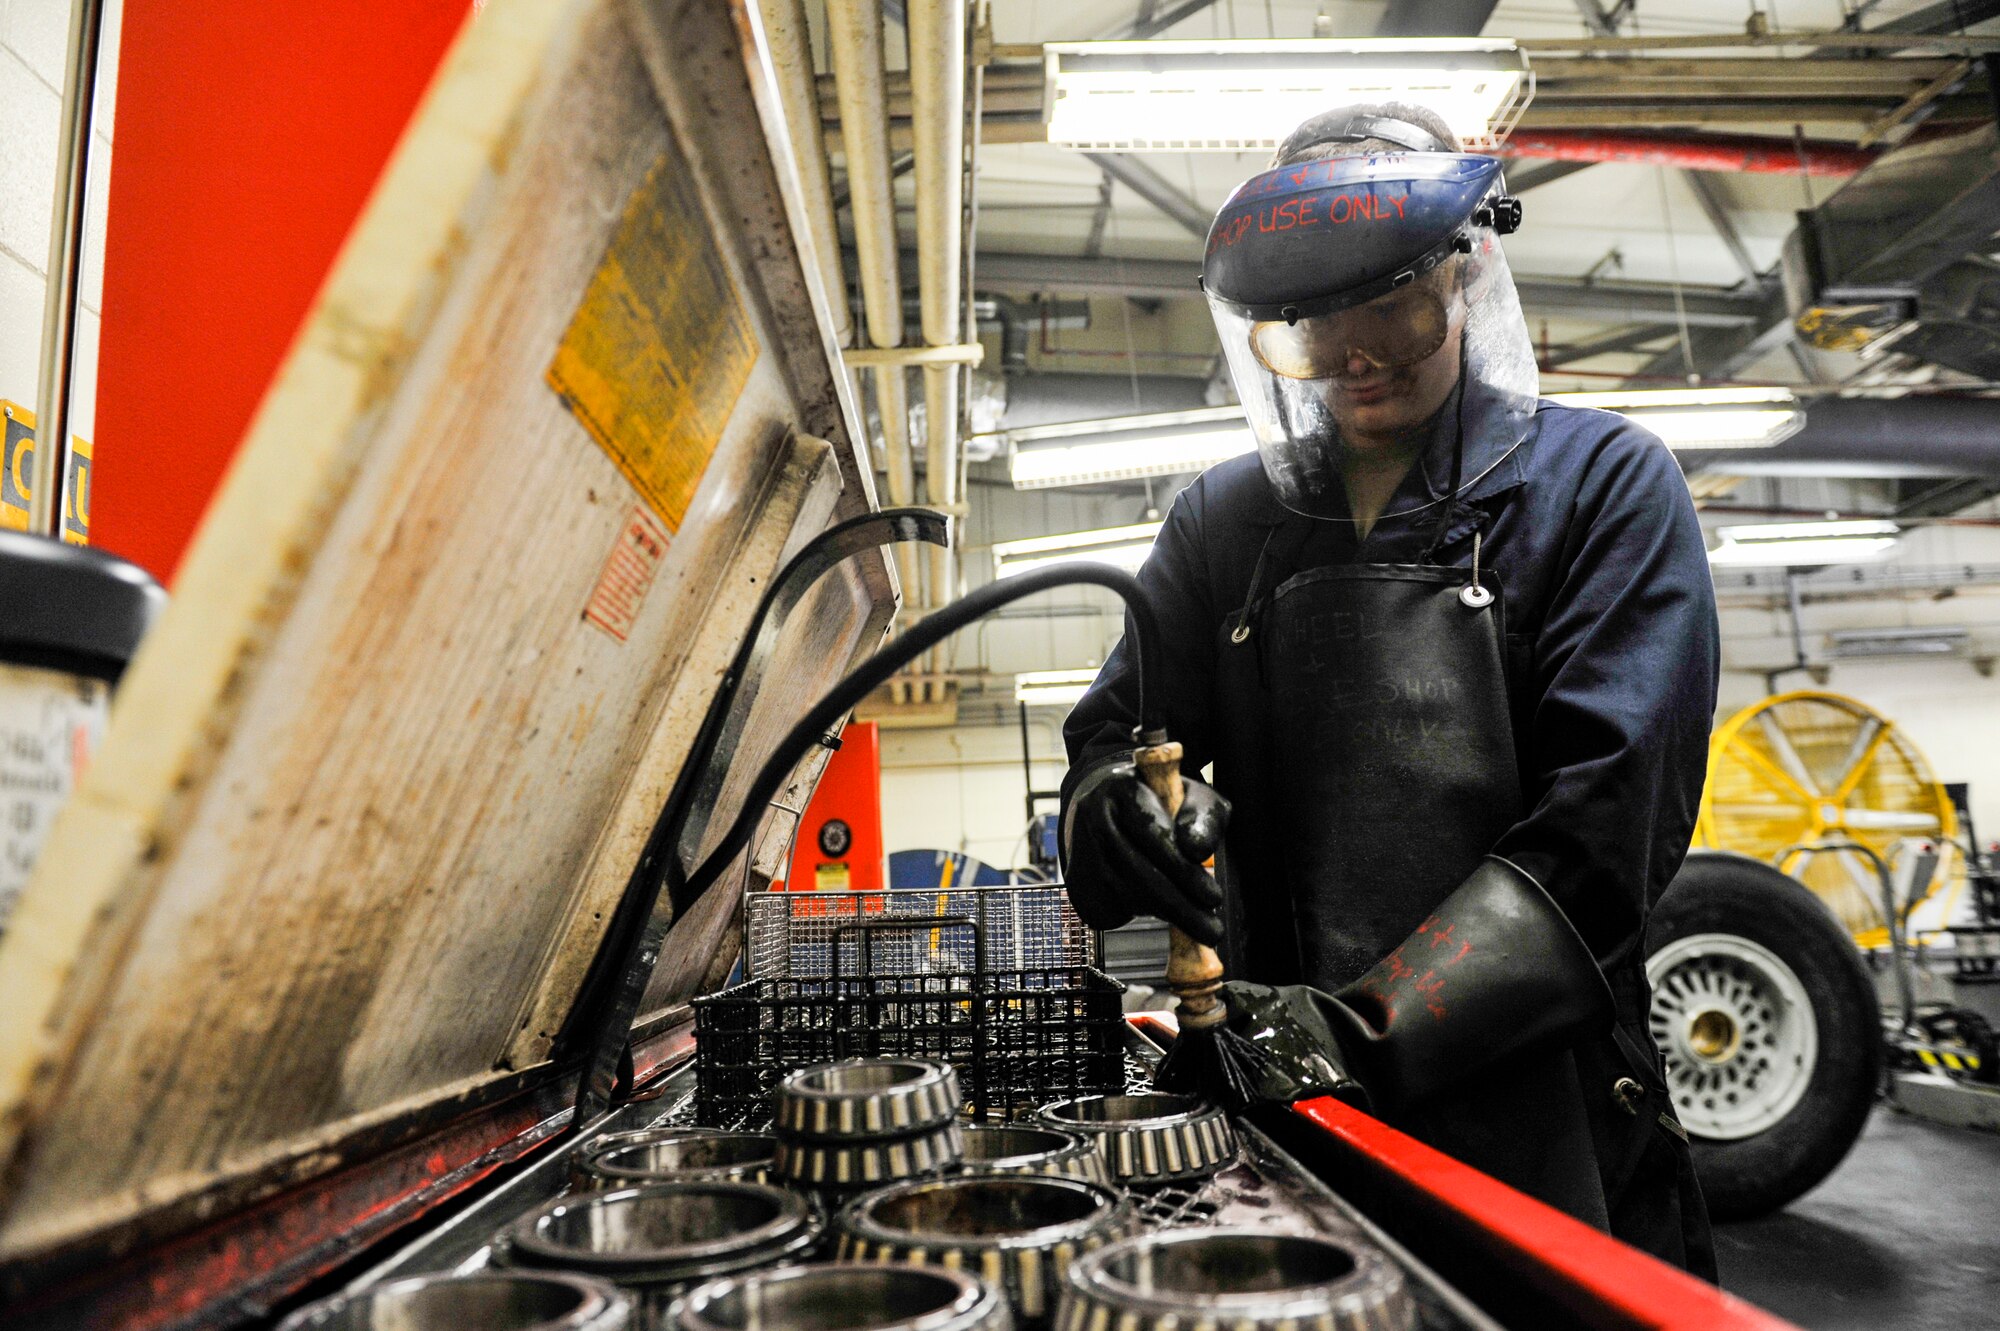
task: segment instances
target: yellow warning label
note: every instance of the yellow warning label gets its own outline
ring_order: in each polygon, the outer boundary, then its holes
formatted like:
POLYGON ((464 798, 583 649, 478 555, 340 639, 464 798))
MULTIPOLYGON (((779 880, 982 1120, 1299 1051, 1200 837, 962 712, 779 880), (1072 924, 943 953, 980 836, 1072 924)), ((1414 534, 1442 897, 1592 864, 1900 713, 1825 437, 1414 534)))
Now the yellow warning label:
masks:
POLYGON ((677 531, 755 361, 757 348, 746 311, 715 245, 686 165, 676 149, 669 147, 628 201, 620 224, 547 370, 548 381, 671 532, 677 531))
MULTIPOLYGON (((4 455, 0 460, 0 529, 27 531, 30 525, 35 444, 35 414, 18 404, 0 400, 0 417, 4 417, 4 455)), ((88 543, 89 506, 92 475, 92 444, 73 435, 66 463, 67 478, 63 541, 79 545, 88 543)))
POLYGON ((845 862, 826 862, 815 866, 814 890, 845 890, 849 888, 851 880, 849 865, 845 862))

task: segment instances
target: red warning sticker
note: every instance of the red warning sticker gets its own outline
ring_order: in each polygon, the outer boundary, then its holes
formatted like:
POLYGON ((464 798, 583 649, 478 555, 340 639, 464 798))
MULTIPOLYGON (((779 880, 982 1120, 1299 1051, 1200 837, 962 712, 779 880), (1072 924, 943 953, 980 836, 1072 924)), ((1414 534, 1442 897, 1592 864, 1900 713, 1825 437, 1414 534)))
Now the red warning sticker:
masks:
POLYGON ((583 617, 619 641, 626 641, 666 552, 669 538, 662 525, 642 503, 633 506, 605 563, 583 617))

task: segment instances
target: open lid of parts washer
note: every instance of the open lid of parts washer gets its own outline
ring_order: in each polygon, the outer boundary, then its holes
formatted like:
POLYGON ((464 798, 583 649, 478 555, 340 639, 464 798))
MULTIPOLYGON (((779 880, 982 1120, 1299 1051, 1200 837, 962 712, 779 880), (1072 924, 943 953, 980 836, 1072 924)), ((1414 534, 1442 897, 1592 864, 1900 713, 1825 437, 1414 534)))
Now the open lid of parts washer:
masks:
MULTIPOLYGON (((0 1267, 128 1250, 380 1150, 401 1125, 552 1074, 559 1038, 661 807, 770 575, 814 534, 875 504, 816 275, 757 22, 742 1, 487 0, 458 37, 271 387, 177 580, 174 598, 125 676, 105 744, 51 836, 0 950, 0 1267)), ((888 561, 873 549, 826 575, 786 622, 708 826, 719 837, 763 753, 884 631, 897 593, 888 561)), ((735 875, 672 923, 640 1019, 720 984, 733 953, 735 875)), ((752 860, 786 840, 774 814, 752 860)))

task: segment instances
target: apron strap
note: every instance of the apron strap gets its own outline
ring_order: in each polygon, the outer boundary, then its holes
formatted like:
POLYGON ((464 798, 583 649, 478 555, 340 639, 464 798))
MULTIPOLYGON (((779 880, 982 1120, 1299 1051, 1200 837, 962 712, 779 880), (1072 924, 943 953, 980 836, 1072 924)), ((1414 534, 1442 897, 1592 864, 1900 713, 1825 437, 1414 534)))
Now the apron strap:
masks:
POLYGON ((1235 616, 1236 624, 1230 635, 1231 644, 1240 645, 1248 641, 1253 632, 1258 609, 1267 598, 1270 590, 1292 576, 1304 546, 1313 533, 1311 521, 1295 516, 1289 516, 1271 529, 1262 545, 1251 575, 1243 604, 1235 616))
POLYGON ((1443 546, 1459 507, 1459 498, 1462 484, 1466 356, 1463 338, 1460 347, 1460 373, 1454 409, 1454 432, 1447 494, 1429 542, 1420 558, 1420 564, 1433 565, 1438 550, 1443 546))

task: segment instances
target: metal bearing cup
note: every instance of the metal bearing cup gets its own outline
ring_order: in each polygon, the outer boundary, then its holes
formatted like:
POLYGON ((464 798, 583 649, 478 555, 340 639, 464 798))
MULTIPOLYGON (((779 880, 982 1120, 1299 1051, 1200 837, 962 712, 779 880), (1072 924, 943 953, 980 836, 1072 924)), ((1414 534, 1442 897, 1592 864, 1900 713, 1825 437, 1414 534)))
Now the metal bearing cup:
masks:
POLYGON ((989 1284, 964 1273, 943 1268, 842 1263, 822 1263, 715 1281, 690 1292, 674 1311, 679 1331, 1010 1331, 1012 1323, 1007 1303, 989 1284))
POLYGON ((1113 1182, 1139 1187, 1207 1178, 1234 1161, 1238 1150, 1235 1135, 1226 1115, 1217 1107, 1192 1095, 1156 1094, 1091 1096, 1047 1105, 1036 1113, 1039 1122, 1062 1130, 1077 1133, 1093 1141, 1113 1182))
POLYGON ((965 1128, 961 1169, 966 1174, 1004 1175, 1021 1174, 1074 1178, 1101 1184, 1110 1182, 1104 1164, 1092 1141, 1078 1134, 1050 1127, 1021 1124, 973 1125, 965 1128))
POLYGON ((602 1136, 583 1147, 572 1161, 572 1185, 586 1189, 602 1189, 661 1182, 706 1179, 734 1180, 760 1183, 768 1181, 777 1147, 776 1138, 766 1134, 723 1132, 705 1129, 659 1129, 602 1136))
POLYGON ((624 1331, 633 1321, 632 1297, 609 1283, 581 1276, 559 1273, 489 1271, 465 1276, 434 1275, 395 1280, 352 1295, 341 1295, 321 1301, 291 1315, 280 1324, 279 1331, 459 1331, 476 1326, 484 1331, 624 1331))
POLYGON ((1241 1229, 1183 1229, 1151 1234, 1106 1246, 1078 1260, 1065 1271, 1063 1296, 1055 1324, 1057 1331, 1098 1331, 1109 1326, 1125 1331, 1165 1331, 1169 1328, 1226 1327, 1233 1331, 1414 1331, 1417 1311, 1400 1271, 1378 1252, 1350 1247, 1320 1237, 1241 1229))
POLYGON ((958 1177, 899 1184, 863 1195, 846 1206, 835 1220, 842 1260, 946 1266, 973 1272, 1004 1291, 1022 1328, 1047 1327, 1057 1305, 1062 1271, 1080 1255, 1134 1232, 1138 1222, 1133 1204, 1104 1185, 1065 1178, 1015 1175, 958 1177))
POLYGON ((779 1135, 821 1141, 911 1135, 929 1131, 955 1119, 963 1103, 956 1071, 948 1064, 919 1059, 852 1059, 802 1068, 783 1078, 777 1093, 775 1123, 779 1135))
POLYGON ((857 1138, 838 1143, 780 1137, 775 1164, 776 1176, 793 1184, 818 1189, 829 1194, 850 1193, 908 1179, 937 1174, 959 1163, 963 1152, 963 1128, 954 1120, 914 1136, 890 1138, 857 1138))
POLYGON ((669 1303, 690 1285, 731 1273, 802 1258, 819 1243, 825 1222, 804 1197, 774 1186, 731 1181, 685 1181, 561 1198, 522 1217, 505 1234, 497 1254, 510 1265, 567 1268, 606 1278, 631 1291, 638 1303, 637 1327, 662 1328, 669 1303))

